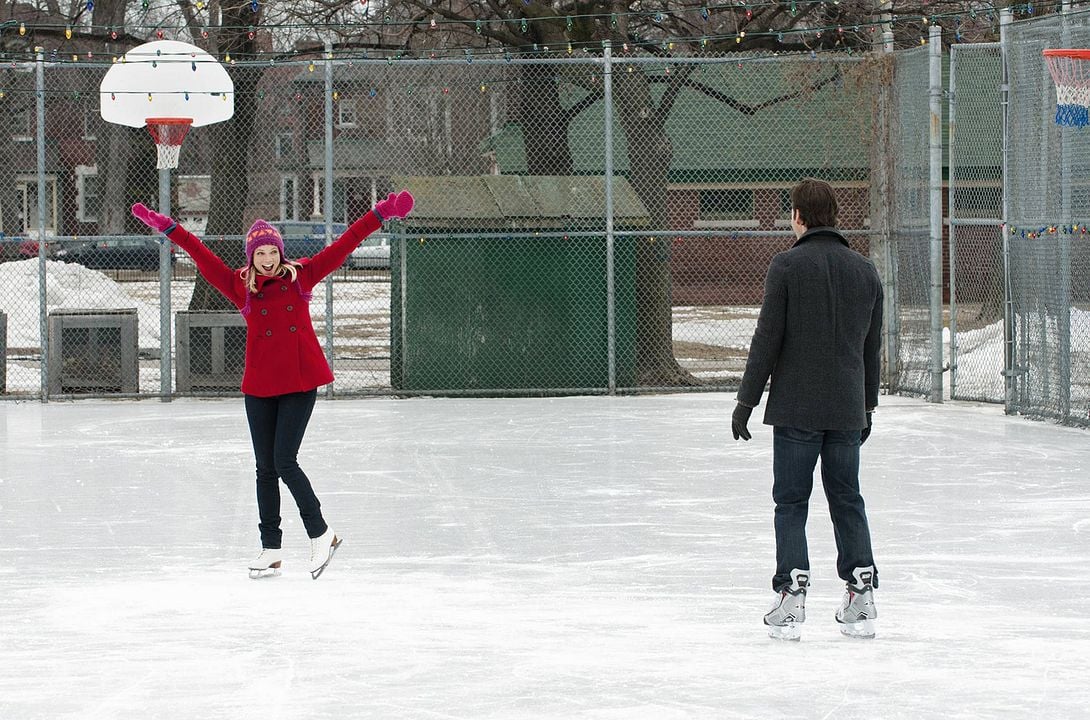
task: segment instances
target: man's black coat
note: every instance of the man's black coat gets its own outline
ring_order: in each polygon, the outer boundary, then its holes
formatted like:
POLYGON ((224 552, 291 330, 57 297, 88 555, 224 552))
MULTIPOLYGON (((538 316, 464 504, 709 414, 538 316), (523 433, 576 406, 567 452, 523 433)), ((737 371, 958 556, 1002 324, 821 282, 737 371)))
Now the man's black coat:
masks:
POLYGON ((757 407, 769 376, 771 384, 763 423, 812 430, 858 430, 867 426, 865 412, 876 407, 878 400, 883 303, 883 291, 876 268, 870 260, 849 248, 847 241, 834 227, 820 227, 807 230, 789 250, 774 256, 766 276, 765 294, 737 400, 745 406, 757 407))

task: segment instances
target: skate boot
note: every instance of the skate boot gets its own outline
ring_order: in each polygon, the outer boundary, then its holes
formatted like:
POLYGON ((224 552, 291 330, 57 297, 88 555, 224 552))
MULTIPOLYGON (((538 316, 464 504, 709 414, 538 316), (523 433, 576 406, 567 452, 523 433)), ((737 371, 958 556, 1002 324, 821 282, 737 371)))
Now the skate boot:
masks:
POLYGON ((764 617, 763 621, 771 638, 782 640, 799 641, 801 636, 801 625, 805 620, 805 601, 807 589, 809 582, 809 571, 805 570, 795 569, 791 571, 791 584, 782 590, 774 606, 764 617))
POLYGON ((847 583, 844 597, 840 608, 836 613, 836 620, 845 636, 863 639, 873 639, 875 635, 875 623, 877 612, 873 597, 873 583, 874 571, 873 566, 853 569, 853 582, 847 583))
POLYGON ((271 577, 280 575, 280 570, 282 562, 282 553, 281 549, 263 548, 261 552, 248 566, 250 579, 255 579, 266 577, 271 577))
POLYGON ((331 560, 336 550, 343 541, 328 526, 326 532, 320 537, 311 539, 310 571, 313 579, 318 579, 331 560))

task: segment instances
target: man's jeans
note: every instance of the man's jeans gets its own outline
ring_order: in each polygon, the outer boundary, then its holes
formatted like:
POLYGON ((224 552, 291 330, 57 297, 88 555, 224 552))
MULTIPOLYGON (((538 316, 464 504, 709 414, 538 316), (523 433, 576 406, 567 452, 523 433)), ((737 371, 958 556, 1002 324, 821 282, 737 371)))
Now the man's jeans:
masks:
MULTIPOLYGON (((816 463, 820 456, 822 481, 831 515, 838 554, 837 573, 842 580, 851 581, 853 568, 874 566, 869 530, 858 480, 860 445, 860 431, 811 431, 788 427, 774 427, 773 451, 776 551, 776 573, 773 579, 773 589, 778 592, 791 584, 791 569, 810 570, 805 528, 816 463)), ((877 570, 872 584, 877 587, 877 570)))

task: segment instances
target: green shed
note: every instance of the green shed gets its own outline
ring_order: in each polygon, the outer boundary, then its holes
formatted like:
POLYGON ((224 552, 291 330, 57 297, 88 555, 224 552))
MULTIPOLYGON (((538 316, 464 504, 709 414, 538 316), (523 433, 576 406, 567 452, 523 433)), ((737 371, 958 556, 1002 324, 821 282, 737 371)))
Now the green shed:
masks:
MULTIPOLYGON (((392 177, 393 187, 410 188, 417 200, 413 213, 398 226, 401 231, 391 253, 391 384, 394 389, 442 394, 587 391, 609 387, 609 343, 605 216, 605 181, 603 177, 537 176, 491 176, 392 177)), ((635 293, 635 241, 629 236, 614 241, 614 370, 617 387, 634 385, 635 293)), ((613 185, 614 225, 616 230, 645 228, 649 222, 646 211, 627 181, 617 178, 613 185)))

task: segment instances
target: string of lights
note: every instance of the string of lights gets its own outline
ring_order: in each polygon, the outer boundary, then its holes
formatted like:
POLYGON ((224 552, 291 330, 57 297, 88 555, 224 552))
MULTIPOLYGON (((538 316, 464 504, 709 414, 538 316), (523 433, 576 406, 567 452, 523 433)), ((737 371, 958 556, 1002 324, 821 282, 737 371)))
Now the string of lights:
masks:
MULTIPOLYGON (((694 7, 663 10, 561 15, 547 15, 481 19, 467 18, 453 19, 434 16, 426 20, 384 18, 360 22, 344 21, 323 23, 278 21, 275 27, 285 31, 298 30, 336 31, 351 35, 368 30, 424 26, 432 30, 467 27, 472 24, 479 34, 487 26, 498 27, 513 26, 526 33, 532 25, 540 23, 553 24, 563 21, 569 31, 577 24, 582 25, 608 19, 611 27, 616 29, 622 20, 649 19, 660 25, 668 17, 694 14, 694 7)), ((745 13, 751 18, 758 11, 768 8, 787 8, 793 16, 804 8, 815 6, 837 8, 840 0, 771 0, 766 2, 738 0, 736 2, 704 5, 700 11, 703 22, 709 22, 714 15, 729 12, 733 15, 745 13)), ((914 3, 909 13, 892 6, 889 10, 890 20, 877 19, 866 24, 880 24, 964 16, 970 18, 998 14, 998 8, 988 2, 958 11, 919 13, 919 4, 914 3)), ((137 35, 162 32, 181 36, 189 33, 188 26, 135 22, 124 26, 128 33, 137 35)), ((1042 0, 1042 2, 1010 5, 1011 12, 1026 14, 1056 9, 1062 5, 1062 0, 1042 0)), ((118 27, 79 23, 79 28, 85 35, 96 36, 117 34, 118 27)), ((19 34, 41 30, 56 31, 56 25, 37 26, 20 22, 19 34)), ((224 25, 216 25, 217 29, 235 32, 254 31, 259 25, 224 25)), ((146 10, 162 9, 175 6, 159 6, 153 8, 145 3, 146 10)), ((71 37, 73 30, 70 24, 65 31, 66 37, 71 37)), ((195 6, 200 10, 204 4, 198 1, 195 6)))
MULTIPOLYGON (((478 73, 469 78, 455 74, 434 76, 408 83, 396 63, 373 62, 361 64, 361 68, 370 67, 379 70, 378 75, 372 70, 353 79, 341 79, 331 91, 332 99, 338 103, 346 93, 353 98, 373 99, 396 94, 411 95, 429 93, 454 94, 458 96, 475 93, 484 94, 512 85, 522 83, 521 79, 502 73, 492 73, 482 78, 478 73)), ((697 82, 712 76, 720 76, 745 67, 745 63, 721 57, 713 64, 696 64, 692 58, 682 62, 657 61, 653 64, 642 62, 645 75, 652 80, 666 81, 682 64, 694 65, 697 82)), ((269 92, 263 89, 245 92, 235 92, 236 97, 255 97, 259 102, 269 98, 299 102, 308 99, 324 97, 325 88, 312 86, 303 91, 293 89, 285 92, 269 92)), ((69 89, 47 89, 42 93, 43 97, 63 98, 75 101, 98 96, 96 92, 69 89)), ((605 69, 595 64, 584 73, 565 76, 573 82, 586 81, 593 87, 603 81, 605 69)), ((0 88, 0 100, 10 96, 31 96, 40 94, 30 87, 0 88)), ((155 91, 154 95, 184 95, 186 100, 195 95, 221 96, 221 93, 193 91, 165 91, 155 91)), ((153 97, 145 91, 128 91, 116 90, 110 93, 110 100, 117 100, 119 96, 147 96, 150 102, 153 97)), ((286 68, 297 64, 299 71, 316 72, 319 66, 314 60, 306 63, 282 63, 279 67, 286 68)), ((613 72, 633 72, 635 63, 619 61, 613 68, 613 72)), ((798 60, 805 61, 805 56, 797 53, 798 60)), ((774 56, 769 54, 761 57, 768 60, 774 56)), ((587 62, 575 64, 588 67, 587 62)), ((784 55, 775 55, 782 60, 784 55)))
MULTIPOLYGON (((399 28, 425 25, 429 29, 473 25, 480 32, 487 26, 515 26, 525 30, 532 24, 564 21, 569 30, 576 24, 605 20, 615 29, 622 20, 642 19, 661 24, 672 18, 699 15, 703 22, 710 22, 716 16, 746 14, 748 20, 762 10, 770 8, 787 8, 793 16, 811 7, 838 8, 841 4, 840 0, 736 0, 729 2, 704 4, 698 8, 693 6, 647 10, 612 11, 607 13, 515 15, 503 18, 450 18, 435 14, 426 19, 400 19, 384 14, 374 19, 357 22, 278 22, 276 26, 285 29, 314 29, 355 31, 376 28, 399 28)), ((1064 0, 1042 0, 1038 2, 1015 3, 1008 6, 1015 13, 1029 14, 1061 7, 1064 0)), ((151 4, 146 0, 141 4, 145 14, 169 13, 177 10, 177 3, 151 4)), ((967 15, 997 13, 1000 8, 989 2, 982 2, 958 13, 967 15)), ((936 0, 924 0, 911 3, 909 15, 921 16, 918 7, 939 4, 936 0)), ((138 23, 129 25, 135 31, 160 29, 161 23, 138 23)), ((114 28, 107 26, 84 25, 88 32, 108 32, 114 28)), ((887 11, 894 16, 902 15, 906 12, 893 4, 887 11)), ((263 8, 255 1, 250 3, 252 12, 256 15, 263 8)), ((209 5, 200 0, 192 5, 200 12, 209 5)), ((535 0, 524 0, 523 5, 535 5, 535 0)), ((225 26, 235 30, 243 30, 242 26, 225 26)), ((88 2, 87 9, 93 11, 93 2, 88 2)), ((538 1, 543 8, 552 6, 538 1)), ((185 28, 172 28, 179 31, 185 28)))
MULTIPOLYGON (((863 21, 778 29, 748 30, 657 38, 632 37, 632 42, 613 46, 621 54, 651 47, 666 55, 678 49, 714 51, 732 43, 739 46, 745 39, 775 38, 776 42, 813 46, 811 53, 865 51, 884 42, 878 31, 890 27, 891 19, 874 18, 863 21), (852 33, 851 43, 844 41, 847 33, 852 33)), ((410 53, 402 49, 349 47, 335 50, 338 60, 367 61, 374 55, 389 62, 410 58, 447 59, 454 57, 466 59, 534 55, 549 56, 554 54, 599 53, 604 41, 581 41, 565 40, 561 47, 537 44, 515 51, 502 47, 447 47, 410 53)), ((967 21, 996 23, 999 13, 991 4, 980 7, 919 15, 894 15, 891 23, 917 27, 940 26, 956 41, 962 40, 961 26, 967 21)), ((251 38, 260 30, 294 29, 325 30, 335 28, 350 35, 362 30, 399 25, 420 25, 421 21, 383 22, 327 25, 293 24, 233 26, 216 26, 219 32, 245 30, 251 38)), ((480 21, 485 23, 518 24, 564 20, 568 28, 579 22, 621 17, 644 17, 694 11, 686 9, 654 13, 638 12, 605 15, 594 14, 513 19, 503 18, 480 21)), ((274 64, 314 56, 318 51, 259 51, 240 61, 225 53, 222 60, 230 64, 274 64)), ((835 6, 838 0, 792 0, 788 2, 740 2, 703 6, 702 15, 721 10, 757 9, 770 7, 818 5, 835 6)), ((46 51, 51 63, 117 62, 122 56, 115 52, 66 52, 59 46, 46 51)), ((126 32, 153 29, 156 38, 190 38, 190 28, 183 26, 159 26, 130 26, 126 32)), ((80 39, 100 41, 94 30, 103 30, 115 38, 116 29, 79 26, 78 34, 69 26, 64 29, 64 40, 80 39)), ((19 35, 47 38, 58 33, 55 25, 36 26, 22 23, 18 27, 19 35)), ((34 48, 4 52, 1 61, 30 62, 37 58, 34 48)), ((1027 14, 1055 9, 1061 4, 1056 0, 1011 7, 1027 14)), ((432 20, 437 25, 466 27, 468 20, 432 20)), ((251 6, 257 13, 261 7, 255 0, 251 6)), ((149 11, 155 8, 145 0, 144 5, 149 11)), ((921 33, 921 44, 926 44, 926 35, 921 33)), ((1084 8, 1072 13, 1088 12, 1084 8)), ((205 7, 198 1, 198 9, 205 7)))
POLYGON ((1090 232, 1090 223, 1078 223, 1067 225, 1053 225, 1026 227, 1019 227, 1008 225, 1008 233, 1012 236, 1017 236, 1022 238, 1033 239, 1049 235, 1067 235, 1085 238, 1090 232))

